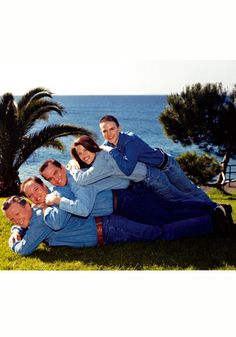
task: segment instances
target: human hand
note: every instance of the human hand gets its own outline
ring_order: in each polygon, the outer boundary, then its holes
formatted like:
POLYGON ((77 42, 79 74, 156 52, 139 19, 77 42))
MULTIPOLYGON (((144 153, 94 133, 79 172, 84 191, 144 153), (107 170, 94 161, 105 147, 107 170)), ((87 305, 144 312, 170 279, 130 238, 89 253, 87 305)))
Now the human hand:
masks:
POLYGON ((48 193, 45 199, 46 204, 49 206, 53 205, 54 204, 58 204, 56 205, 60 204, 61 198, 57 193, 53 192, 49 194, 48 193))
POLYGON ((101 145, 100 148, 102 150, 106 150, 104 151, 110 152, 113 148, 113 147, 105 145, 101 145))
POLYGON ((79 164, 76 160, 72 159, 68 162, 68 163, 66 167, 71 173, 73 173, 79 170, 80 168, 79 164))
POLYGON ((43 209, 43 210, 48 207, 45 201, 43 203, 39 204, 32 204, 32 207, 39 208, 43 209))
POLYGON ((21 240, 21 235, 17 232, 13 232, 9 238, 8 242, 10 249, 14 243, 21 240))

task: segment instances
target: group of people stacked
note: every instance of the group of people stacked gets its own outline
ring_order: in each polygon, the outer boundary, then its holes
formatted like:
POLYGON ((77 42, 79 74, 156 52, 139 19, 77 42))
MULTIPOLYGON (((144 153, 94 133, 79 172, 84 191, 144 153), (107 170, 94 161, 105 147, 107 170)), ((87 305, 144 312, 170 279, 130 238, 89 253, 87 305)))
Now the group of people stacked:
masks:
POLYGON ((5 215, 13 224, 9 241, 9 246, 13 251, 22 255, 29 255, 36 249, 41 242, 45 242, 50 246, 68 246, 76 248, 110 244, 120 242, 146 241, 162 239, 171 240, 193 236, 206 235, 215 232, 221 235, 228 235, 232 227, 232 209, 230 205, 218 204, 212 201, 203 190, 190 181, 173 157, 159 148, 152 148, 135 134, 122 132, 118 121, 114 116, 106 115, 100 119, 100 128, 105 140, 100 147, 91 136, 84 135, 75 140, 71 148, 71 159, 66 167, 54 159, 49 159, 43 163, 39 169, 40 175, 53 186, 48 187, 39 176, 31 176, 21 184, 21 195, 8 198, 2 206, 2 210, 5 215))

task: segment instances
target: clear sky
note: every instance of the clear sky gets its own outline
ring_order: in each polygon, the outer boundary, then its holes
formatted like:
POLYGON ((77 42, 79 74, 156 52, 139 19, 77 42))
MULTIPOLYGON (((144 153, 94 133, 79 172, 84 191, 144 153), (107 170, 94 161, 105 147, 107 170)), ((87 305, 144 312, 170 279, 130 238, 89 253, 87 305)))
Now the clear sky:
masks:
MULTIPOLYGON (((46 87, 56 94, 167 94, 182 90, 187 84, 213 82, 221 82, 230 89, 236 81, 236 63, 234 39, 231 35, 234 31, 234 11, 228 10, 227 15, 222 15, 222 2, 217 0, 213 3, 201 0, 197 2, 184 0, 175 1, 169 0, 160 2, 155 0, 138 1, 128 0, 114 1, 110 0, 66 1, 58 0, 56 6, 54 1, 41 0, 36 9, 31 0, 10 0, 1 2, 1 19, 0 23, 1 39, 0 68, 0 94, 9 91, 16 95, 21 94, 36 86, 46 87)), ((234 3, 230 0, 225 0, 224 5, 228 4, 228 9, 234 3)))
POLYGON ((233 84, 236 84, 236 61, 219 61, 214 60, 210 61, 176 61, 170 60, 166 61, 154 60, 121 60, 117 59, 97 60, 72 59, 44 60, 15 60, 14 63, 5 62, 0 65, 0 72, 1 76, 0 89, 1 94, 6 91, 10 91, 14 94, 21 94, 34 87, 38 86, 42 86, 51 90, 56 94, 167 94, 180 91, 188 84, 192 84, 196 82, 206 83, 209 82, 222 82, 225 87, 232 88, 233 84), (11 72, 7 71, 10 67, 11 72))

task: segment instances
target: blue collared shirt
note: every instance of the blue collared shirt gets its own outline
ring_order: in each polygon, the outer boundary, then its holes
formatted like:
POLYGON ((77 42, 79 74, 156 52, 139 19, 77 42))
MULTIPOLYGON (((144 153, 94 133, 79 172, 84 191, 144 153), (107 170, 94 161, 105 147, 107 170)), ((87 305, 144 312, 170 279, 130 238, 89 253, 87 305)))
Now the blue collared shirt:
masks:
POLYGON ((164 158, 164 154, 162 150, 158 148, 153 148, 146 143, 140 138, 132 132, 124 133, 126 132, 121 132, 119 136, 118 142, 115 147, 110 143, 106 141, 102 144, 114 147, 110 152, 109 152, 115 160, 118 166, 123 173, 127 175, 131 175, 138 161, 146 164, 150 166, 154 166, 159 167, 163 162, 164 158))
POLYGON ((50 213, 50 209, 46 216, 46 220, 45 222, 42 209, 33 208, 31 221, 28 229, 23 229, 17 226, 12 226, 12 232, 15 231, 19 232, 22 237, 22 240, 15 242, 12 247, 13 251, 22 255, 29 255, 36 249, 41 242, 45 242, 50 246, 68 246, 76 248, 95 246, 97 245, 97 232, 95 220, 91 217, 84 219, 73 215, 67 214, 58 209, 56 206, 51 207, 55 211, 50 213), (54 226, 61 230, 52 230, 54 226), (58 221, 57 226, 54 221, 58 221))
POLYGON ((99 190, 107 188, 114 188, 114 181, 110 179, 104 183, 103 179, 109 177, 114 178, 118 177, 119 178, 126 179, 137 182, 144 180, 146 178, 147 170, 146 165, 140 162, 137 163, 132 174, 128 176, 123 173, 119 168, 116 162, 112 156, 106 151, 102 150, 102 151, 96 153, 96 157, 91 167, 85 170, 80 170, 74 174, 74 178, 80 185, 84 185, 93 184, 99 188, 99 190), (110 185, 107 184, 110 183, 110 185))
POLYGON ((111 214, 113 211, 113 198, 111 189, 118 189, 127 188, 129 183, 128 181, 123 179, 117 178, 107 178, 103 179, 97 183, 85 186, 81 186, 78 182, 76 182, 72 174, 67 171, 68 184, 63 187, 53 187, 51 191, 58 191, 61 196, 61 201, 59 207, 63 210, 75 214, 79 216, 86 217, 90 215, 95 216, 103 216, 111 214))

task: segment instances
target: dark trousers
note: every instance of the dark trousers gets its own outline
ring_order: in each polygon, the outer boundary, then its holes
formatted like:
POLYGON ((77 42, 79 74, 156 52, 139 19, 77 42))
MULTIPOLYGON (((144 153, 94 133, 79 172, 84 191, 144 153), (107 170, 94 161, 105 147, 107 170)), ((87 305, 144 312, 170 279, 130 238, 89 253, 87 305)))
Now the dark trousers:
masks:
POLYGON ((139 222, 162 227, 163 225, 181 220, 205 216, 212 216, 214 209, 217 205, 217 204, 213 202, 195 201, 171 202, 160 197, 142 183, 135 183, 125 190, 116 190, 117 198, 117 204, 115 212, 129 219, 139 222))
POLYGON ((157 240, 161 239, 168 240, 173 240, 188 237, 206 235, 212 233, 213 229, 212 221, 211 216, 206 216, 196 217, 192 219, 182 220, 166 224, 162 227, 145 224, 133 221, 116 214, 111 214, 113 215, 103 217, 103 239, 105 244, 119 243, 124 242, 147 241, 157 240))

